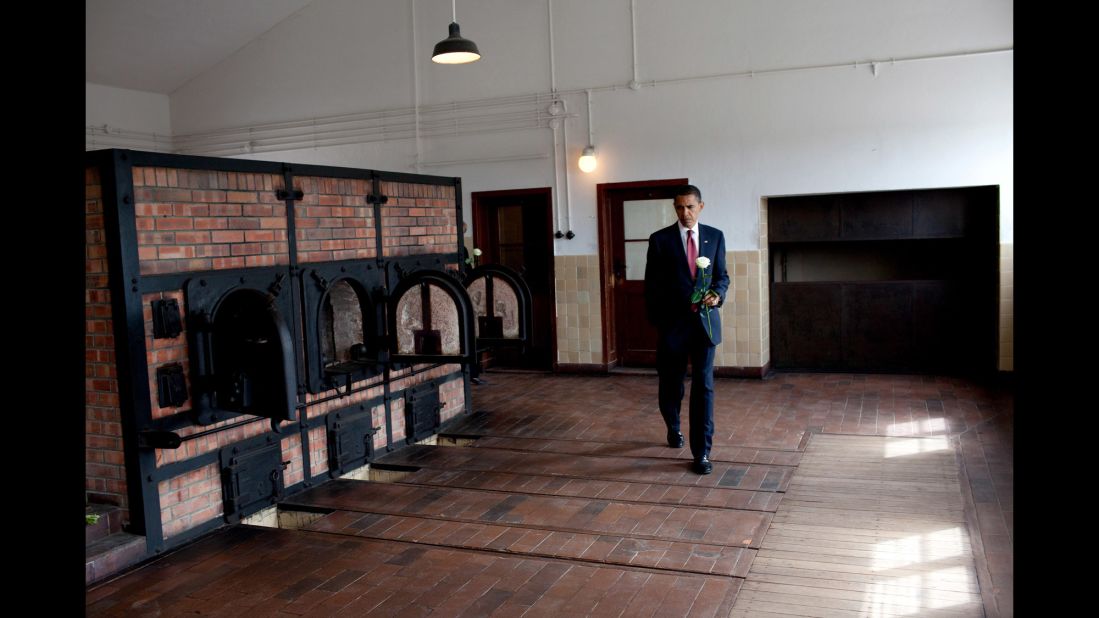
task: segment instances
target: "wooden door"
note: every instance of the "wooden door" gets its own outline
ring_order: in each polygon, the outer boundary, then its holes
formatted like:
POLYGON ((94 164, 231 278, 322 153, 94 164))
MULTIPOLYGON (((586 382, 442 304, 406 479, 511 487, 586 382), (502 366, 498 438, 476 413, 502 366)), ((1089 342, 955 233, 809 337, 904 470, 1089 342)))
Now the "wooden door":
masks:
POLYGON ((532 297, 531 343, 525 351, 505 348, 493 349, 487 365, 531 369, 552 370, 556 332, 554 298, 552 207, 550 188, 477 192, 472 194, 474 230, 474 245, 484 252, 477 263, 495 263, 510 267, 522 275, 530 289, 532 297))
POLYGON ((627 367, 656 367, 657 331, 647 320, 644 298, 645 291, 644 278, 649 234, 676 222, 673 202, 675 191, 688 181, 679 179, 638 183, 617 183, 600 186, 600 206, 606 226, 606 233, 601 235, 601 252, 604 264, 605 282, 604 302, 610 305, 604 315, 612 322, 606 330, 613 335, 613 341, 608 343, 608 366, 617 365, 627 367))

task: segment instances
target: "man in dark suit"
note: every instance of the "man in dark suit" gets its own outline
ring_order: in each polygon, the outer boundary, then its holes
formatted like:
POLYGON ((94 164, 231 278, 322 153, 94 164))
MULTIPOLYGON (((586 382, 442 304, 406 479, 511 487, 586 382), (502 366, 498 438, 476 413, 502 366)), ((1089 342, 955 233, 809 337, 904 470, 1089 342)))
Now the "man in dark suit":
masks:
POLYGON ((698 220, 704 206, 699 189, 691 184, 679 188, 674 200, 677 223, 653 233, 649 239, 645 277, 645 295, 648 318, 658 331, 657 364, 659 379, 659 408, 666 425, 668 446, 679 448, 683 446, 683 437, 680 431, 680 409, 684 391, 684 379, 688 358, 692 367, 692 384, 689 404, 690 446, 693 457, 692 469, 701 475, 713 472, 709 457, 714 429, 713 416, 713 364, 716 345, 721 342, 721 318, 716 308, 722 306, 730 281, 725 266, 725 243, 723 233, 714 227, 699 224, 698 220), (707 258, 702 263, 700 268, 697 258, 707 258))

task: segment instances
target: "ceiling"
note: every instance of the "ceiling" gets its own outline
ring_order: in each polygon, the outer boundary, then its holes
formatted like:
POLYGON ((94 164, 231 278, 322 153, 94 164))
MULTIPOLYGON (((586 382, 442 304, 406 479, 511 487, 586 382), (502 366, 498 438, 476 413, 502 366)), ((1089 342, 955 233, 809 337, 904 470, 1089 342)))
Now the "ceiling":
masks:
POLYGON ((313 1, 311 0, 86 0, 86 81, 109 86, 165 94, 170 94, 197 76, 216 65, 313 1))

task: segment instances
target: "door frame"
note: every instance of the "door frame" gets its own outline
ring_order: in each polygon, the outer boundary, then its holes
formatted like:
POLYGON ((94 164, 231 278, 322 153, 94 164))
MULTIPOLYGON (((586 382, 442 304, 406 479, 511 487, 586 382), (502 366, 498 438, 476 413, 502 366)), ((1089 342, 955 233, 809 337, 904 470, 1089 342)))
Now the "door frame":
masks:
POLYGON ((612 193, 623 190, 640 189, 651 187, 661 187, 690 184, 688 178, 607 183, 597 183, 598 252, 601 292, 602 341, 604 354, 603 366, 606 371, 618 365, 617 329, 613 282, 608 276, 613 270, 613 242, 611 226, 610 198, 612 193))
MULTIPOLYGON (((488 216, 490 207, 483 202, 495 202, 501 199, 518 197, 543 196, 542 201, 545 206, 546 216, 546 229, 551 231, 555 229, 553 219, 554 213, 551 187, 538 187, 540 188, 511 189, 471 192, 471 210, 473 247, 478 248, 477 239, 487 237, 490 223, 488 216)), ((549 243, 550 253, 548 257, 549 281, 551 296, 551 303, 556 304, 556 279, 554 245, 552 237, 549 243)), ((557 363, 557 328, 556 319, 550 319, 550 369, 555 368, 557 363)), ((486 252, 482 257, 486 260, 497 260, 499 256, 486 252)))

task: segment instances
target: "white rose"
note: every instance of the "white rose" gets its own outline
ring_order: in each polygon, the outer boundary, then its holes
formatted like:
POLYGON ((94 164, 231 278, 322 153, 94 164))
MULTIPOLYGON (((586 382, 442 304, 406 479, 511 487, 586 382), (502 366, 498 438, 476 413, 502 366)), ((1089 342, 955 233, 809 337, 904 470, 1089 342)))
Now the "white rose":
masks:
POLYGON ((480 256, 482 255, 482 251, 478 248, 474 248, 473 251, 473 255, 476 256, 480 256))
POLYGON ((710 259, 703 256, 701 256, 696 259, 696 265, 700 268, 704 269, 710 267, 710 259))

